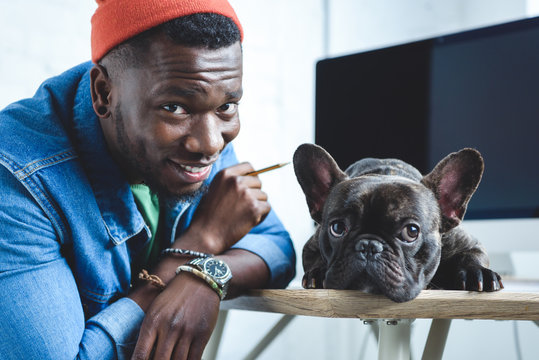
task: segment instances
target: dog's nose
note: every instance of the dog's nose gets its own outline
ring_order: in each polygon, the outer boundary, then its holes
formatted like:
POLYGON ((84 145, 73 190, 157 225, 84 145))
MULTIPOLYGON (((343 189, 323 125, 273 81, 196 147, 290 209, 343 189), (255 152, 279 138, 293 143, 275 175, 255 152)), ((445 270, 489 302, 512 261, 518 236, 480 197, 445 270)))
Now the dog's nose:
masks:
POLYGON ((356 251, 357 251, 362 255, 368 257, 372 257, 382 252, 383 250, 383 246, 381 242, 376 240, 362 239, 363 240, 359 240, 355 247, 356 251))

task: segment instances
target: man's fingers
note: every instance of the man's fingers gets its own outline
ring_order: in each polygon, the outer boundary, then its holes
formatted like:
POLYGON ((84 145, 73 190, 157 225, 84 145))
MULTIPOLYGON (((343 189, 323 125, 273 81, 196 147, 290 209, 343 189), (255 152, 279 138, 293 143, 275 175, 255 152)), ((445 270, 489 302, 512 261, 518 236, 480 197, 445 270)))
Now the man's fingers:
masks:
POLYGON ((151 331, 147 331, 143 320, 143 324, 140 331, 138 340, 132 356, 132 360, 143 360, 150 359, 151 354, 154 344, 156 340, 156 336, 155 332, 151 331))
POLYGON ((254 169, 251 164, 247 162, 243 162, 229 167, 222 170, 220 171, 222 172, 228 176, 243 176, 248 173, 254 171, 254 169))
POLYGON ((271 209, 271 206, 268 201, 268 197, 266 193, 261 190, 257 189, 251 189, 251 201, 252 205, 251 213, 253 214, 256 224, 261 223, 271 209))
POLYGON ((251 192, 252 190, 253 197, 259 201, 266 202, 268 199, 268 195, 263 191, 259 189, 252 189, 251 192))
POLYGON ((177 338, 176 334, 165 334, 158 337, 157 346, 154 353, 153 358, 156 359, 170 359, 174 349, 175 342, 177 338))
MULTIPOLYGON (((172 355, 171 359, 176 360, 184 360, 188 359, 189 354, 191 350, 190 350, 192 345, 190 339, 188 339, 182 338, 176 345, 172 354, 172 355)), ((197 360, 201 359, 202 357, 202 353, 201 353, 199 358, 197 360)))
POLYGON ((243 176, 241 179, 241 180, 246 187, 259 189, 262 187, 262 183, 260 179, 256 176, 243 176))
POLYGON ((188 360, 197 360, 202 359, 203 352, 206 345, 209 339, 204 342, 198 341, 194 341, 191 345, 189 349, 188 360))

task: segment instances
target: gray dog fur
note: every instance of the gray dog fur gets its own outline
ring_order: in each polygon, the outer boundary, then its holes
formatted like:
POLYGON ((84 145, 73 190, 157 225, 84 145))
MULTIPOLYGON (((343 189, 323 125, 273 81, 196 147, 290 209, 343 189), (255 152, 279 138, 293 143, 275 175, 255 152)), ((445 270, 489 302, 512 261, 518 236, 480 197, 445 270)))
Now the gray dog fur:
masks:
POLYGON ((305 272, 302 284, 306 288, 354 289, 377 294, 382 294, 397 302, 411 301, 425 288, 470 290, 475 291, 495 291, 503 288, 500 276, 488 268, 488 256, 479 242, 460 227, 468 202, 480 182, 484 166, 480 153, 473 149, 465 149, 449 155, 439 162, 431 173, 425 176, 409 164, 397 159, 363 159, 351 165, 344 173, 325 149, 313 144, 303 144, 295 151, 293 163, 297 179, 306 197, 311 216, 318 225, 314 234, 305 245, 303 251, 303 265, 305 272))

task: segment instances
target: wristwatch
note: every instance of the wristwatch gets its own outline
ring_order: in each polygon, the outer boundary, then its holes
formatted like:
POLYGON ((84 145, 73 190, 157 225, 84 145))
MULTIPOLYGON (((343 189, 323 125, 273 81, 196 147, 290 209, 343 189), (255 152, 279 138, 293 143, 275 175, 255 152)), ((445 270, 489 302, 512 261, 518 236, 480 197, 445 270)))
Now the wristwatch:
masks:
POLYGON ((232 278, 232 274, 230 269, 228 265, 222 260, 211 257, 203 257, 199 258, 196 258, 185 264, 194 268, 211 277, 219 287, 222 292, 222 298, 225 297, 228 289, 229 283, 232 278))

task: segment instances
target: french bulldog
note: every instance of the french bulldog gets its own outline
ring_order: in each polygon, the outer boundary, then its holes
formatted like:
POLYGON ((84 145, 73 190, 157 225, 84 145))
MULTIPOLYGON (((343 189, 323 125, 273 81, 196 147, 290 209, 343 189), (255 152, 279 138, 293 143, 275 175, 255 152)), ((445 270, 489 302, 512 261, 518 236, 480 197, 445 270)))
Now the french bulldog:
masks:
POLYGON ((496 291, 503 288, 501 277, 488 268, 488 256, 481 244, 460 226, 470 199, 481 179, 484 167, 483 158, 477 150, 469 148, 450 154, 439 162, 430 173, 424 176, 414 167, 398 159, 385 159, 365 158, 354 163, 343 172, 328 152, 315 144, 302 144, 294 153, 293 161, 296 177, 305 195, 312 219, 317 223, 316 231, 303 248, 303 265, 305 273, 302 284, 304 288, 353 289, 375 294, 381 294, 398 303, 414 299, 424 288, 478 291, 496 291))

